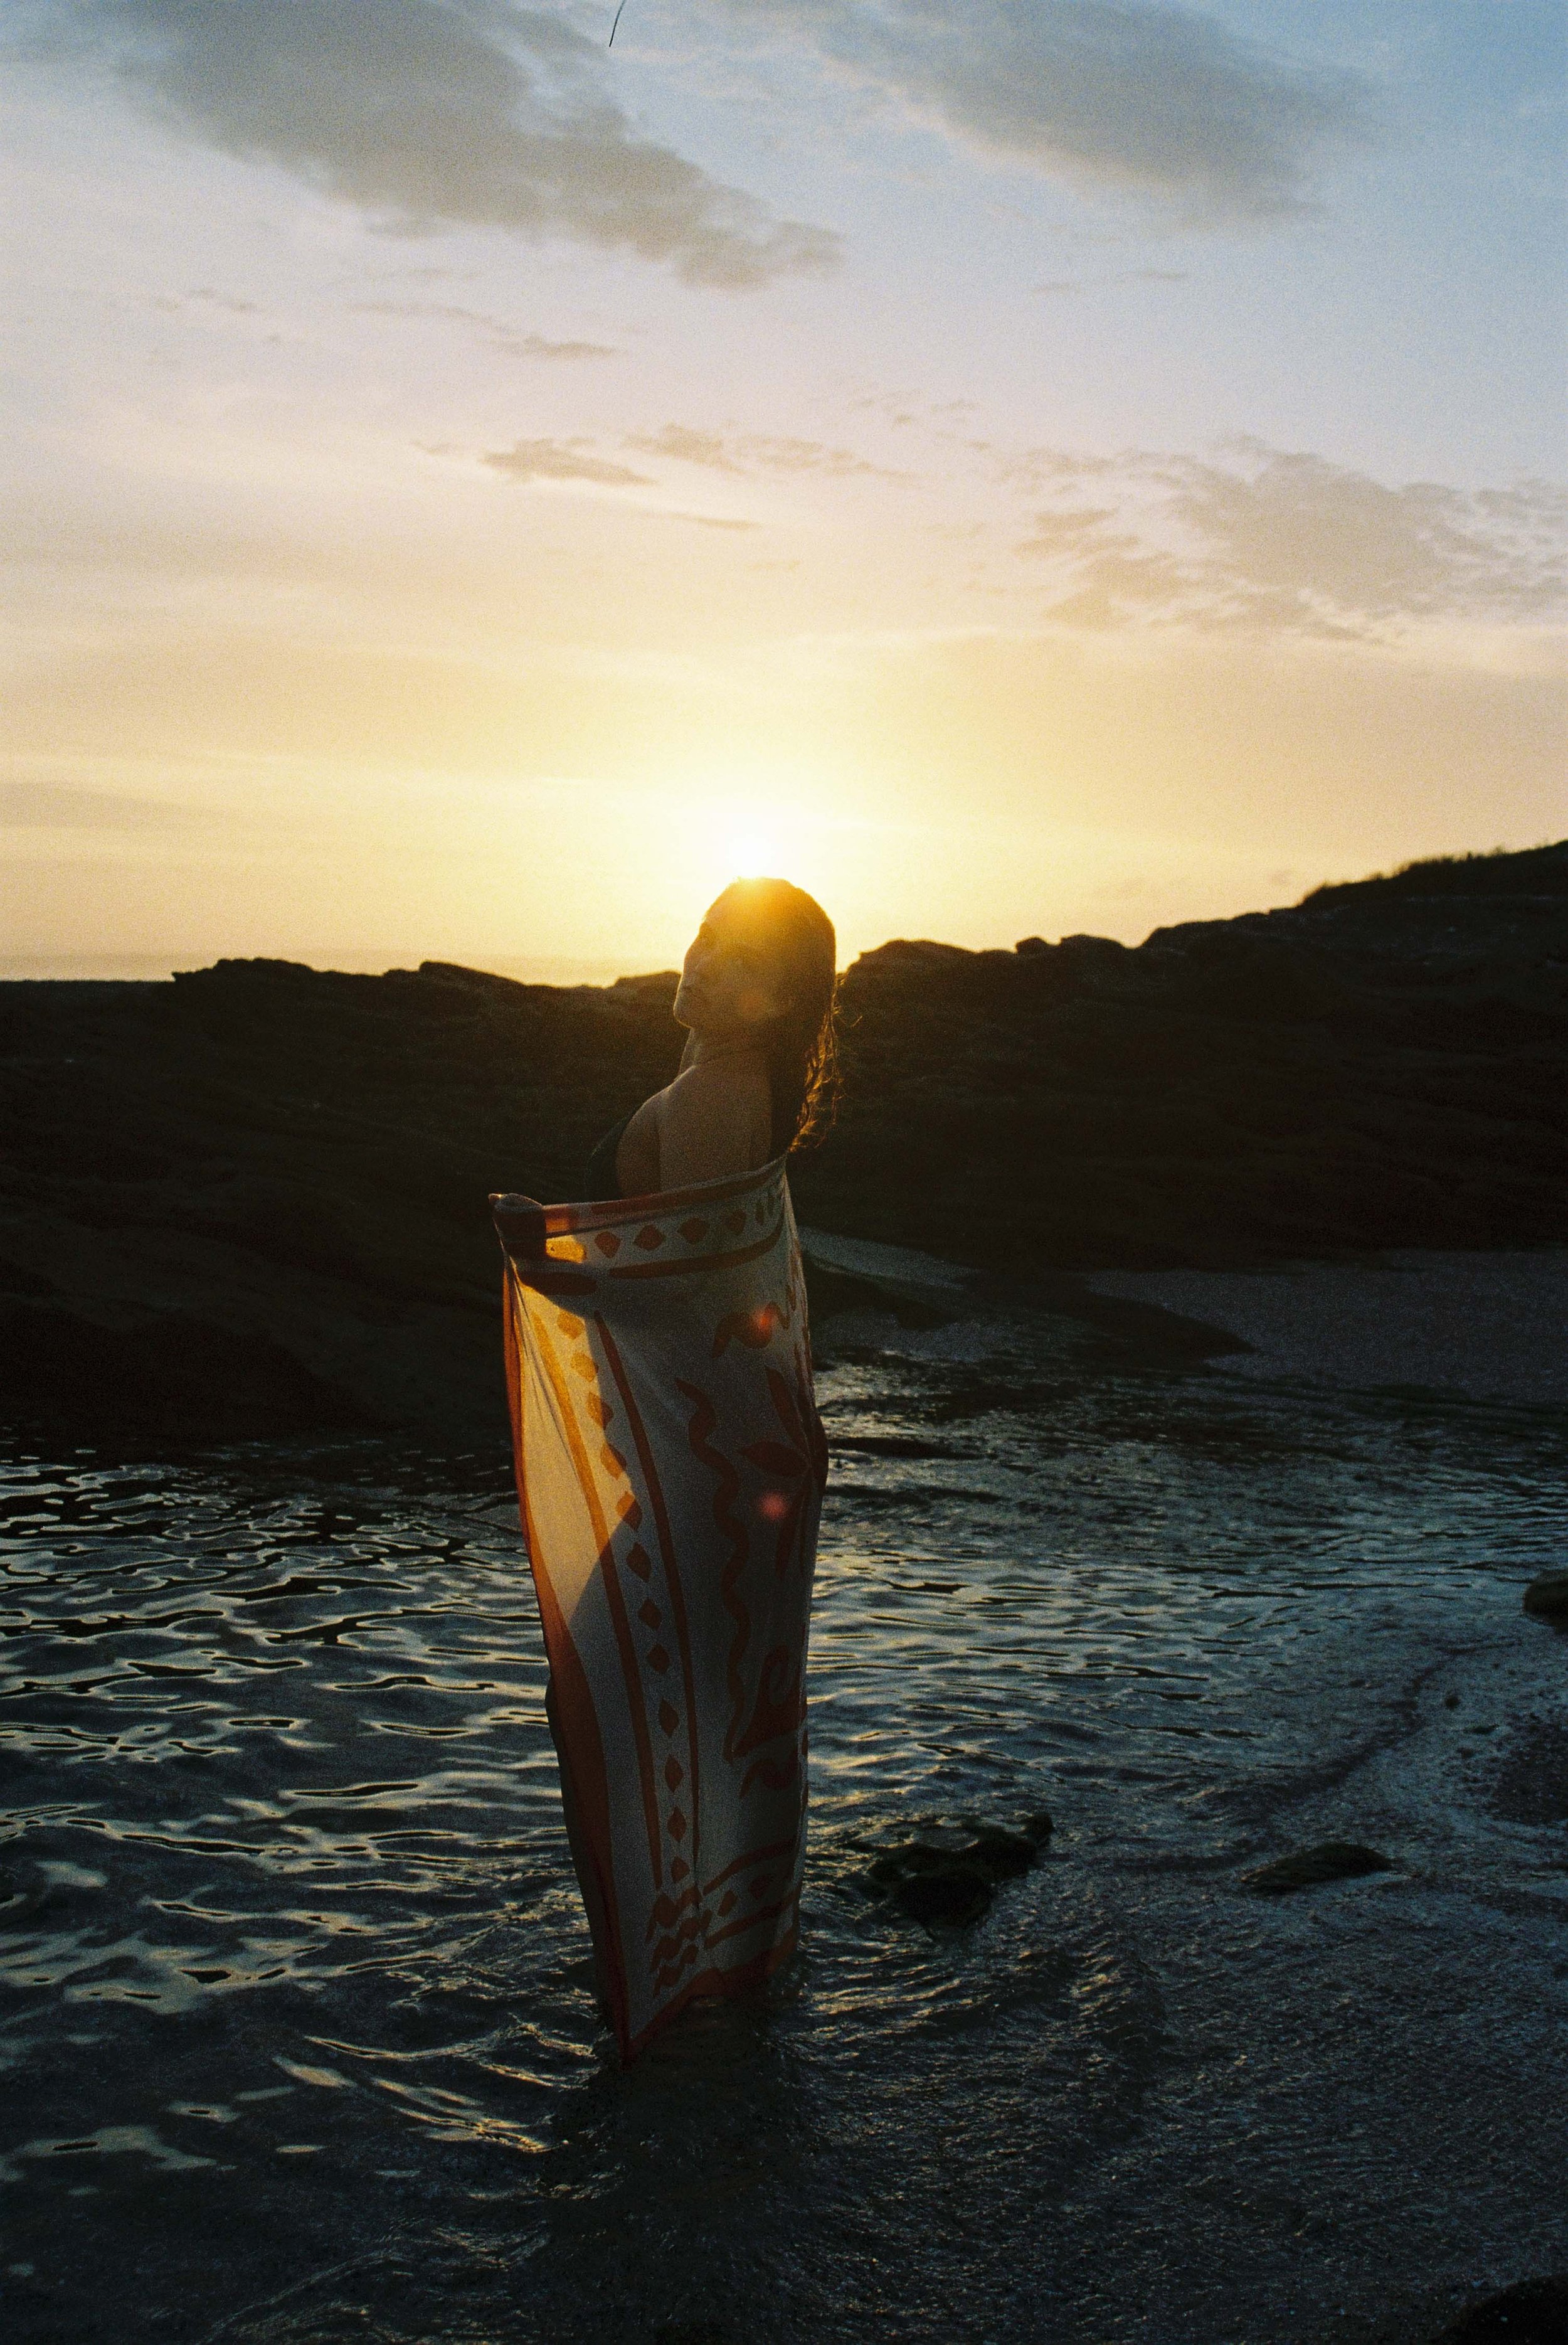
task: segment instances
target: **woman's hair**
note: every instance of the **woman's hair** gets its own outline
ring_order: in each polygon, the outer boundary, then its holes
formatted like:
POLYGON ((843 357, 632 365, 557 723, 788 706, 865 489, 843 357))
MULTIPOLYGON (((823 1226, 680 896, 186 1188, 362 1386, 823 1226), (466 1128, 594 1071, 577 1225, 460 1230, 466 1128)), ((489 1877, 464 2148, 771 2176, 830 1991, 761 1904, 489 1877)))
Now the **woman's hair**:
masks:
POLYGON ((838 1100, 839 1076, 835 1018, 836 950, 834 925, 810 895, 782 878, 756 878, 733 881, 714 904, 766 966, 787 1003, 784 1013, 769 1030, 766 1041, 772 1093, 773 1146, 775 1155, 818 1142, 833 1122, 838 1100))

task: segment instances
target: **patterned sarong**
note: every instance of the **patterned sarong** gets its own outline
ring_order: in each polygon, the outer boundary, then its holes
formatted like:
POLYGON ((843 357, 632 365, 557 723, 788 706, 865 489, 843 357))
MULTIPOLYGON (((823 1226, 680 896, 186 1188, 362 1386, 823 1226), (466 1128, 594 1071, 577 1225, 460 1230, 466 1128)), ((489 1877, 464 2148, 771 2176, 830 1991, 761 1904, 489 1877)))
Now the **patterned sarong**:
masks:
POLYGON ((731 1992, 775 1970, 796 1943, 806 1803, 805 1670, 810 1599, 826 1447, 814 1406, 803 1273, 783 1159, 747 1175, 643 1198, 545 1207, 504 1196, 491 1200, 506 1258, 506 1362, 520 1501, 552 1680, 548 1707, 561 1767, 566 1818, 610 2015, 626 2061, 694 1995, 731 1992))

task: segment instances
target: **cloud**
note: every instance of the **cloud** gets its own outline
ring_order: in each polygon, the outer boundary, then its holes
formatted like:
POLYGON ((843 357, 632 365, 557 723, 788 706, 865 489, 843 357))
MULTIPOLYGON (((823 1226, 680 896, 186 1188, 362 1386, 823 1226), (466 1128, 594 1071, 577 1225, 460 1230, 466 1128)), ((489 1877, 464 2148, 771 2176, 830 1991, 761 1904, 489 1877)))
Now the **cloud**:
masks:
POLYGON ((187 295, 187 299, 220 309, 238 315, 256 315, 260 313, 260 305, 254 300, 228 296, 213 288, 205 287, 195 289, 187 295))
POLYGON ((1139 193, 1174 206, 1191 220, 1285 216, 1306 208, 1310 171, 1324 148, 1370 137, 1375 118, 1368 84, 1347 72, 1298 64, 1241 36, 1211 16, 1162 0, 739 0, 750 14, 812 44, 839 69, 877 88, 916 117, 987 157, 1077 183, 1139 193))
POLYGON ((689 523, 707 528, 733 532, 748 532, 757 530, 762 524, 751 519, 705 514, 693 512, 663 509, 643 509, 649 511, 649 517, 689 523))
POLYGON ((670 264, 688 282, 740 289, 834 263, 839 240, 824 229, 771 217, 753 197, 716 181, 669 147, 640 136, 608 93, 605 56, 558 6, 508 0, 25 0, 12 18, 12 46, 100 70, 165 122, 225 154, 276 164, 401 232, 425 233, 453 225, 491 227, 533 238, 551 234, 670 264))
POLYGON ((1568 611, 1568 489, 1543 481, 1475 492, 1425 482, 1392 487, 1314 454, 1285 452, 1243 439, 1216 461, 1137 452, 1088 459, 1042 450, 1005 468, 1011 478, 1049 496, 1018 553, 1047 564, 1058 594, 1051 614, 1076 624, 1180 624, 1208 629, 1259 626, 1320 636, 1389 639, 1419 620, 1550 624, 1568 611))
POLYGON ((744 473, 746 468, 734 458, 721 434, 669 422, 657 433, 629 436, 626 444, 646 452, 734 474, 744 473))
POLYGON ((585 340, 553 340, 532 331, 521 332, 491 315, 458 304, 405 300, 363 300, 349 305, 358 314, 440 318, 480 326, 493 347, 504 354, 535 360, 572 361, 611 358, 621 354, 615 347, 585 340))
POLYGON ((760 468, 785 472, 819 472, 840 477, 855 474, 905 480, 910 475, 885 469, 844 449, 812 441, 789 437, 752 438, 740 443, 760 468))
POLYGON ((565 442, 546 439, 519 440, 511 450, 485 452, 480 461, 511 482, 526 482, 537 480, 578 481, 612 487, 652 486, 648 477, 622 465, 587 453, 585 442, 565 442))
POLYGON ((654 433, 628 435, 625 444, 642 452, 743 476, 768 471, 789 472, 815 472, 836 477, 870 475, 904 482, 912 476, 883 468, 845 449, 814 441, 784 436, 723 434, 670 422, 654 433))
POLYGON ((213 820, 210 810, 130 797, 82 787, 43 781, 0 782, 0 828, 74 828, 96 830, 179 829, 213 820))
MULTIPOLYGON (((672 423, 655 432, 627 436, 627 448, 735 476, 750 477, 761 471, 823 472, 834 476, 882 472, 880 468, 847 451, 813 441, 762 435, 725 435, 672 423)), ((511 482, 579 481, 610 488, 648 487, 655 484, 648 475, 593 453, 589 440, 520 439, 511 449, 485 452, 480 461, 511 482)), ((749 519, 670 511, 664 517, 693 521, 713 528, 749 529, 759 525, 749 519)), ((454 452, 443 444, 429 446, 427 452, 441 456, 454 452)), ((903 481, 908 475, 888 472, 882 476, 903 481)))

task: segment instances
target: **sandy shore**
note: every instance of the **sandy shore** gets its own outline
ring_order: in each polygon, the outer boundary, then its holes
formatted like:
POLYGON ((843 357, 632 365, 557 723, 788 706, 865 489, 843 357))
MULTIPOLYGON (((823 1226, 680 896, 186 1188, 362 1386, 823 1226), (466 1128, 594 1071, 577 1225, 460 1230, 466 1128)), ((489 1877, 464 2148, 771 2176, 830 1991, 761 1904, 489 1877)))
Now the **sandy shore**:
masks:
POLYGON ((1309 1264, 1256 1272, 1095 1273, 1086 1282, 1095 1293, 1160 1307, 1223 1328, 1251 1348, 1224 1355, 1216 1365, 1239 1375, 1299 1375, 1342 1387, 1411 1386, 1472 1399, 1547 1406, 1568 1405, 1568 1249, 1489 1252, 1399 1251, 1341 1264, 1309 1264))

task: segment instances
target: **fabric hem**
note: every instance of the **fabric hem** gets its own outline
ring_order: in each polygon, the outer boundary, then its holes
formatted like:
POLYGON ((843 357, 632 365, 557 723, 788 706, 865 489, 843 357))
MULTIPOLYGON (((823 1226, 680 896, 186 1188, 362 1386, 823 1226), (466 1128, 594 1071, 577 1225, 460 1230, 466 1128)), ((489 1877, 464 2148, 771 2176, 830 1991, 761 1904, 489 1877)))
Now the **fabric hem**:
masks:
POLYGON ((616 2030, 622 2066, 632 2064, 656 2035, 681 2015, 694 1999, 727 1999, 744 1987, 761 1984, 780 1968, 796 1950, 800 1929, 797 1920, 782 1941, 741 1965, 721 1970, 716 1966, 696 1975, 681 1991, 675 1999, 632 2036, 623 2036, 616 2030))

